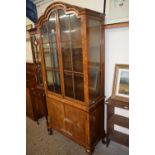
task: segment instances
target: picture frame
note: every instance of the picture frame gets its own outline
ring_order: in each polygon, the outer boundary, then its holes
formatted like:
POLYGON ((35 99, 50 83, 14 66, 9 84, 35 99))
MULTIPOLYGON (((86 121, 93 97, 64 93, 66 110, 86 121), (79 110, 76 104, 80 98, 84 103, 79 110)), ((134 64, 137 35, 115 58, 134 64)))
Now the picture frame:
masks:
POLYGON ((26 25, 26 42, 29 42, 30 41, 30 37, 29 30, 32 29, 32 24, 28 24, 30 25, 26 25))
POLYGON ((105 25, 119 23, 129 22, 129 0, 106 0, 105 18, 105 25))
POLYGON ((113 85, 113 89, 111 98, 114 99, 121 100, 119 101, 129 102, 129 65, 127 64, 116 64, 115 67, 114 78, 113 85))

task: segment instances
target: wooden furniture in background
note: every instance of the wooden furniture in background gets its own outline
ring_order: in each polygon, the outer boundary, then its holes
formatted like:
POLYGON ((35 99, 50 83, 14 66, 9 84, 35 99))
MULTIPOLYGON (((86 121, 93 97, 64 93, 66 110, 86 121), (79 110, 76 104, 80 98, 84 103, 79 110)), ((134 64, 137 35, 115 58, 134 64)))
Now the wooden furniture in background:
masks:
POLYGON ((31 63, 26 63, 26 115, 35 121, 39 122, 38 121, 38 119, 44 117, 44 116, 47 117, 47 113, 46 100, 44 90, 43 88, 37 87, 36 80, 36 68, 35 64, 31 63))
POLYGON ((114 124, 118 125, 122 127, 129 128, 129 118, 115 114, 115 109, 116 107, 124 109, 129 109, 129 104, 127 102, 121 101, 114 99, 110 98, 106 101, 107 107, 107 147, 109 144, 110 140, 112 140, 121 144, 126 145, 124 146, 129 146, 129 135, 122 133, 118 131, 114 130, 114 124))
POLYGON ((78 143, 85 147, 87 152, 91 154, 97 142, 105 136, 104 129, 104 61, 103 32, 102 25, 104 21, 104 17, 102 14, 86 9, 58 2, 55 2, 46 8, 44 15, 40 17, 36 26, 39 32, 40 30, 40 41, 39 39, 41 54, 41 58, 44 86, 46 95, 48 114, 48 130, 51 135, 52 131, 52 127, 78 143))
POLYGON ((27 116, 28 116, 33 119, 33 120, 38 122, 38 119, 44 116, 47 117, 47 114, 46 99, 43 84, 41 68, 40 57, 39 47, 38 38, 38 34, 36 29, 31 29, 29 30, 30 36, 31 45, 33 57, 33 63, 26 63, 26 112, 27 116))

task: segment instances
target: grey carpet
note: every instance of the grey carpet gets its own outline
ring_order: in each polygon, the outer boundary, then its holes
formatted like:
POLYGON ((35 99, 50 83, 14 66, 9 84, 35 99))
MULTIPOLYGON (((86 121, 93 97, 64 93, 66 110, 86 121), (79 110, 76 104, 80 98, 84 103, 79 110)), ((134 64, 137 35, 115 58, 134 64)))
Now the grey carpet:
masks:
MULTIPOLYGON (((48 135, 46 126, 46 122, 44 118, 40 120, 39 121, 39 125, 37 125, 37 123, 33 121, 29 118, 27 116, 26 123, 26 155, 87 155, 84 148, 56 131, 53 132, 53 135, 48 135)), ((104 145, 100 141, 95 148, 93 155, 127 155, 129 154, 129 150, 128 148, 124 146, 111 141, 109 146, 108 148, 104 145)))

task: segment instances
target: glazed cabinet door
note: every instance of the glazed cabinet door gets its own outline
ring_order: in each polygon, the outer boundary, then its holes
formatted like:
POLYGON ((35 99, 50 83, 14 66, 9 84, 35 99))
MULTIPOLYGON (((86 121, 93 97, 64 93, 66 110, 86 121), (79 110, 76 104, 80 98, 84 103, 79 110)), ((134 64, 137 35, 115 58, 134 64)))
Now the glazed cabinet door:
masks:
POLYGON ((58 52, 58 48, 56 40, 57 35, 56 28, 56 11, 55 11, 50 15, 49 20, 48 20, 44 22, 41 28, 42 44, 44 59, 45 76, 46 82, 46 87, 48 91, 49 92, 53 92, 59 94, 61 94, 61 90, 60 75, 59 63, 58 52))
POLYGON ((66 105, 65 106, 65 125, 67 134, 72 137, 75 141, 77 141, 82 144, 85 145, 87 141, 87 134, 86 130, 87 126, 87 117, 86 113, 82 111, 79 109, 66 105))
POLYGON ((64 87, 65 97, 67 97, 82 101, 84 101, 84 84, 83 80, 84 76, 83 71, 83 65, 82 46, 81 28, 81 24, 80 19, 77 18, 75 14, 71 13, 72 14, 64 14, 66 13, 62 10, 59 10, 58 13, 59 17, 60 35, 61 52, 62 56, 63 69, 64 83, 64 87))
POLYGON ((61 9, 55 9, 50 15, 48 19, 42 24, 41 31, 42 41, 42 45, 44 60, 45 75, 47 92, 51 92, 54 93, 59 94, 65 98, 69 99, 78 100, 84 102, 84 84, 83 61, 82 41, 81 28, 81 23, 80 18, 79 18, 73 13, 67 14, 61 9))

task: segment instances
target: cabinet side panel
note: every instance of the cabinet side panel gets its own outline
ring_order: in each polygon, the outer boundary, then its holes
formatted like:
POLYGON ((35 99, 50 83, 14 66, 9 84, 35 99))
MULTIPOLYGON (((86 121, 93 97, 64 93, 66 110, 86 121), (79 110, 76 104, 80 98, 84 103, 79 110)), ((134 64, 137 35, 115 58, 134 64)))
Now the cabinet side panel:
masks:
POLYGON ((91 115, 90 118, 90 131, 91 141, 91 145, 95 145, 102 137, 104 137, 105 132, 104 131, 104 111, 103 100, 101 104, 100 101, 95 108, 93 108, 90 115, 91 115))
POLYGON ((26 88, 26 115, 29 117, 33 119, 33 112, 31 99, 30 90, 29 88, 26 88))

